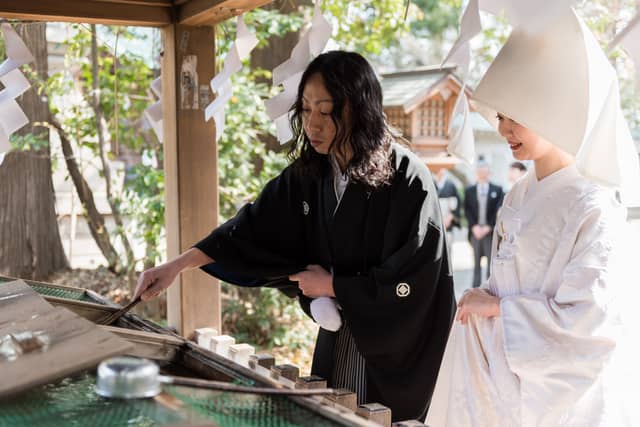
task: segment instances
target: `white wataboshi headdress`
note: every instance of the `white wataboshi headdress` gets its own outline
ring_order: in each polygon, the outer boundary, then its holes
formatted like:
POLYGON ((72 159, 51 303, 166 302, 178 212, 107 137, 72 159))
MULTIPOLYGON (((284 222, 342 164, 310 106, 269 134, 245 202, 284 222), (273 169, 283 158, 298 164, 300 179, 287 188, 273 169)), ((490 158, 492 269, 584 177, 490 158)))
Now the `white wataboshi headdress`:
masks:
POLYGON ((575 156, 578 169, 585 177, 605 186, 619 189, 626 205, 640 205, 640 173, 638 158, 629 129, 621 111, 617 75, 591 32, 573 10, 561 14, 541 33, 529 33, 516 28, 491 65, 474 92, 473 101, 475 108, 497 127, 496 113, 503 114, 533 131, 565 151, 575 156))

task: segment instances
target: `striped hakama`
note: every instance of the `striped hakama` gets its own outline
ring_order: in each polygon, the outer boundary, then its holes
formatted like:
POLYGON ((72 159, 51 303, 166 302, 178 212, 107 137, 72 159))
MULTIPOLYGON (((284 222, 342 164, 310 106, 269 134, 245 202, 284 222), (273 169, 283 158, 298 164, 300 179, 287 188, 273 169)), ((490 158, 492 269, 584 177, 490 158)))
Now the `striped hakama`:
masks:
POLYGON ((335 357, 334 369, 332 375, 332 384, 334 388, 342 388, 350 390, 358 394, 358 405, 367 403, 366 398, 367 385, 365 365, 365 360, 357 349, 356 345, 350 330, 347 324, 344 322, 337 334, 334 357, 335 357))

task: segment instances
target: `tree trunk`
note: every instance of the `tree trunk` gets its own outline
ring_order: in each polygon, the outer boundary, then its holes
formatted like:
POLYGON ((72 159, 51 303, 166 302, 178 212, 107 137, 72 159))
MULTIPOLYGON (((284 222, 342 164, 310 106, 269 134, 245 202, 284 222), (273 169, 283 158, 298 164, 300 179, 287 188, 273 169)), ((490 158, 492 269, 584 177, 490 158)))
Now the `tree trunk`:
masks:
MULTIPOLYGON (((35 123, 47 121, 48 110, 42 103, 36 90, 32 87, 18 100, 30 120, 29 124, 17 132, 19 135, 36 134, 46 143, 43 148, 27 151, 19 151, 8 153, 0 169, 0 273, 16 277, 40 280, 46 279, 50 274, 64 268, 69 268, 60 237, 55 208, 55 197, 52 176, 48 129, 35 123)), ((35 57, 35 64, 29 64, 35 69, 39 79, 47 80, 47 58, 46 23, 18 25, 17 30, 35 57)))

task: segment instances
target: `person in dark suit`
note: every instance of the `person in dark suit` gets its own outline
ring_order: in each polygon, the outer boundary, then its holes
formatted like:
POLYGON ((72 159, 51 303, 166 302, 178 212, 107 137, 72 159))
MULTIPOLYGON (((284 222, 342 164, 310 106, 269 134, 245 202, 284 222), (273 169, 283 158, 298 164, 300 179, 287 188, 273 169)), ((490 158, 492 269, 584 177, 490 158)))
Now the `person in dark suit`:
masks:
POLYGON ((482 257, 487 257, 487 277, 490 271, 491 247, 493 231, 496 221, 497 212, 502 203, 504 195, 503 189, 498 185, 489 182, 490 170, 489 165, 483 160, 479 160, 476 169, 477 183, 465 189, 465 214, 467 219, 469 232, 468 237, 474 252, 474 270, 472 287, 479 287, 482 281, 481 262, 482 257))
POLYGON ((435 173, 435 182, 442 214, 443 225, 446 229, 447 244, 449 251, 449 260, 453 259, 452 251, 453 227, 460 227, 461 223, 461 198, 458 192, 458 188, 450 178, 446 168, 440 168, 435 173))

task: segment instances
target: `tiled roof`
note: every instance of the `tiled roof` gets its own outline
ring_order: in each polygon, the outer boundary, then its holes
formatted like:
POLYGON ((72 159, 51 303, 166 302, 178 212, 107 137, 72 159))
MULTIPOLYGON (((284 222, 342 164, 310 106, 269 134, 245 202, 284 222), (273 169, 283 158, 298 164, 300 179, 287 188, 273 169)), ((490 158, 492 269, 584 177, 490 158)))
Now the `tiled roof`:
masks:
POLYGON ((386 74, 382 75, 381 82, 383 93, 383 103, 385 107, 404 106, 406 103, 419 96, 430 91, 434 85, 440 81, 447 75, 452 73, 454 68, 450 67, 441 68, 439 67, 426 67, 411 70, 386 74))

